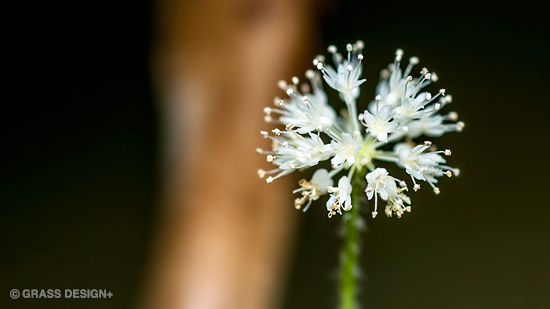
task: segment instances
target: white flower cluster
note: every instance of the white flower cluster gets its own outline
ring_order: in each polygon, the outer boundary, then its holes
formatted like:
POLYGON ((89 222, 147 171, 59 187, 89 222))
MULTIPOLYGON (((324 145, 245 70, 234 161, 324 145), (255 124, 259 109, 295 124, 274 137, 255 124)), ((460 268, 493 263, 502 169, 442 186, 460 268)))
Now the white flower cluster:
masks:
POLYGON ((325 194, 331 194, 326 204, 329 217, 351 209, 351 180, 354 174, 365 167, 370 171, 366 176, 367 185, 365 192, 369 200, 374 199, 373 218, 377 215, 379 198, 386 202, 385 211, 387 216, 400 215, 411 210, 411 202, 407 194, 407 183, 390 175, 386 169, 374 165, 378 161, 391 162, 404 169, 410 176, 415 191, 420 188, 420 181, 426 181, 437 195, 440 191, 436 184, 439 177, 457 175, 459 171, 446 165, 445 156, 450 156, 451 150, 437 151, 429 140, 416 145, 414 140, 422 136, 438 137, 448 132, 462 131, 464 122, 457 122, 458 116, 455 112, 440 114, 441 110, 452 101, 451 96, 446 94, 443 88, 434 95, 422 89, 438 79, 436 74, 422 67, 417 77, 410 75, 414 67, 419 61, 417 57, 411 57, 406 68, 402 70, 401 65, 403 50, 397 50, 394 62, 382 71, 375 98, 361 114, 357 112, 356 101, 360 93, 359 87, 366 79, 361 79, 363 42, 359 41, 354 44, 347 44, 345 54, 338 53, 336 46, 329 46, 328 51, 332 56, 335 67, 326 64, 324 55, 317 56, 312 62, 321 73, 308 70, 305 75, 309 82, 302 85, 297 77, 292 77, 292 84, 280 80, 279 87, 287 92, 288 99, 275 98, 275 107, 265 107, 265 121, 281 126, 268 132, 261 131, 262 136, 272 140, 272 150, 257 149, 258 153, 266 155, 267 160, 278 167, 268 171, 259 170, 258 175, 269 183, 293 172, 318 165, 321 161, 330 160, 332 170, 317 169, 309 181, 302 179, 299 183, 300 187, 293 192, 301 194, 295 201, 296 208, 307 210, 311 203, 325 194), (337 91, 346 108, 339 114, 330 106, 322 84, 321 75, 329 86, 337 91), (348 171, 346 175, 341 176, 335 188, 333 178, 344 171, 348 171), (388 144, 394 144, 393 151, 385 150, 388 144))

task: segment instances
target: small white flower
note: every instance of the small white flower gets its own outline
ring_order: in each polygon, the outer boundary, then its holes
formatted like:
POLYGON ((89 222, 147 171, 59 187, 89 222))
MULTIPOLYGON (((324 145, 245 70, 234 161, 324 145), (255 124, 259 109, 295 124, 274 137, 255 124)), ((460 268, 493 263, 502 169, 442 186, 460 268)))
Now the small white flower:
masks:
POLYGON ((330 197, 328 200, 326 205, 328 213, 329 218, 337 213, 342 214, 342 210, 348 211, 352 208, 351 201, 351 197, 352 187, 349 179, 346 175, 340 178, 338 183, 338 187, 328 186, 328 192, 330 193, 330 197))
POLYGON ((343 97, 348 97, 357 98, 359 94, 359 86, 367 80, 363 79, 360 79, 362 71, 362 63, 363 56, 361 53, 363 46, 363 42, 359 41, 355 44, 350 44, 346 45, 347 57, 344 57, 342 54, 338 53, 336 47, 332 45, 328 48, 329 53, 331 53, 333 57, 333 61, 336 67, 336 70, 330 66, 326 65, 323 61, 324 57, 315 59, 314 63, 323 74, 323 77, 330 87, 340 92, 343 97))
POLYGON ((427 115, 421 119, 415 120, 408 124, 408 130, 405 134, 410 138, 416 138, 425 135, 431 137, 437 137, 441 136, 446 133, 456 131, 461 131, 464 125, 462 122, 453 123, 453 124, 444 123, 445 120, 452 120, 458 117, 456 113, 450 113, 445 116, 437 114, 427 115))
POLYGON ((389 195, 393 193, 397 187, 395 178, 389 175, 389 174, 385 168, 378 168, 371 172, 366 175, 367 185, 366 191, 369 201, 375 194, 379 194, 383 200, 387 200, 389 195))
MULTIPOLYGON (((389 175, 389 174, 385 168, 377 168, 372 172, 371 172, 366 175, 367 187, 365 191, 369 200, 375 197, 375 206, 372 214, 374 218, 377 214, 378 196, 387 201, 390 209, 396 205, 403 205, 404 200, 410 205, 410 201, 408 197, 402 193, 407 187, 398 188, 396 183, 404 184, 404 182, 389 175)), ((385 214, 388 214, 387 210, 385 214)))
POLYGON ((437 194, 439 193, 439 189, 434 184, 438 182, 437 177, 446 176, 452 176, 454 169, 443 164, 447 162, 440 154, 450 155, 451 154, 450 150, 440 151, 436 151, 424 153, 431 146, 431 142, 427 142, 423 144, 413 147, 405 143, 400 143, 395 146, 394 151, 398 156, 398 164, 406 169, 404 170, 410 175, 413 182, 415 191, 418 190, 419 186, 414 179, 427 181, 437 194))
POLYGON ((342 166, 347 161, 348 166, 352 166, 355 162, 357 154, 361 149, 361 145, 355 140, 351 134, 347 133, 342 133, 342 139, 338 141, 333 139, 332 143, 332 147, 335 153, 331 163, 333 167, 338 168, 342 166))
POLYGON ((365 110, 363 114, 360 114, 359 118, 362 124, 367 128, 366 131, 372 136, 382 142, 386 143, 388 140, 388 134, 394 132, 398 129, 399 125, 396 121, 390 120, 393 118, 391 106, 384 106, 375 111, 374 115, 369 112, 370 111, 365 110))
MULTIPOLYGON (((316 130, 321 131, 331 127, 336 121, 336 113, 332 107, 327 104, 327 97, 321 87, 319 74, 315 74, 313 71, 309 71, 307 75, 313 87, 313 92, 307 92, 301 93, 298 89, 297 84, 290 85, 283 81, 281 81, 279 86, 289 94, 289 100, 284 100, 277 98, 275 99, 276 108, 268 108, 264 109, 268 122, 290 126, 295 129, 298 133, 303 134, 311 132, 316 130), (279 118, 275 119, 271 117, 271 114, 280 114, 279 118)), ((293 81, 299 81, 296 77, 293 81)))

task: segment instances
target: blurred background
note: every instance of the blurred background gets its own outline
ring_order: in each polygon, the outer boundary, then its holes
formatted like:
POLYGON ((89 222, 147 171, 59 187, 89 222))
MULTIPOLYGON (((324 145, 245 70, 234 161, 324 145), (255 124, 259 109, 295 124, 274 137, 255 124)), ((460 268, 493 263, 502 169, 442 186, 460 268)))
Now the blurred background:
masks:
POLYGON ((257 131, 270 127, 262 123, 262 108, 271 104, 273 95, 284 95, 276 87, 277 80, 303 75, 314 56, 324 52, 330 43, 340 47, 361 38, 365 43, 365 66, 360 109, 372 98, 380 70, 393 60, 395 49, 403 48, 406 58, 413 55, 441 77, 434 89, 445 88, 453 97, 452 107, 467 125, 461 134, 451 133, 436 142, 454 151, 450 163, 462 169, 460 177, 443 180, 437 198, 427 189, 413 194, 413 212, 401 218, 367 217, 368 230, 363 236, 361 303, 367 308, 550 308, 550 226, 547 221, 550 210, 545 192, 550 184, 548 158, 549 123, 548 72, 549 29, 541 1, 524 1, 508 6, 496 1, 442 3, 434 1, 398 2, 324 1, 189 1, 162 0, 153 1, 9 3, 3 19, 4 83, 0 116, 2 165, 0 170, 1 242, 0 308, 335 308, 340 218, 327 219, 322 201, 305 213, 294 211, 291 192, 297 177, 269 185, 258 179, 255 170, 269 167, 253 150, 264 143, 257 131), (10 299, 8 293, 12 289, 109 289, 116 295, 111 299, 10 299))

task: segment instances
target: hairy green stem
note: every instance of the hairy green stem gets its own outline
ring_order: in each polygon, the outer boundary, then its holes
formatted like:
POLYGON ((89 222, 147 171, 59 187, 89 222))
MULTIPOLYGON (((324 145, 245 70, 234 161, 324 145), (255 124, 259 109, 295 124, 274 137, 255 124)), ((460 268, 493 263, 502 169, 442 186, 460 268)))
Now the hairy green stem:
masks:
POLYGON ((341 263, 339 289, 339 309, 355 309, 359 308, 357 301, 357 281, 360 272, 358 260, 360 248, 359 243, 360 226, 363 224, 361 220, 360 211, 365 195, 364 193, 365 169, 360 169, 355 171, 351 179, 352 189, 351 200, 352 198, 352 209, 344 214, 343 219, 344 236, 343 243, 341 250, 341 263))

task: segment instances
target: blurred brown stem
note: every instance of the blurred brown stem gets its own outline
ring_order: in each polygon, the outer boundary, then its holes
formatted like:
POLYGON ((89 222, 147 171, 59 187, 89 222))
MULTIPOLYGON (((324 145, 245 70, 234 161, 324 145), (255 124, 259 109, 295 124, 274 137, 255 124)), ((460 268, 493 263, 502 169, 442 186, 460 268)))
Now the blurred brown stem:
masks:
POLYGON ((259 131, 264 129, 262 108, 272 102, 278 78, 291 77, 303 55, 310 22, 306 1, 277 0, 261 1, 229 0, 180 1, 164 0, 159 2, 157 18, 158 22, 153 70, 161 105, 165 160, 164 205, 150 280, 144 307, 149 308, 232 308, 245 309, 270 308, 277 304, 278 287, 281 283, 288 240, 294 224, 289 183, 278 181, 268 185, 256 176, 257 168, 266 168, 265 158, 255 154, 255 148, 266 142, 260 138, 259 131))

